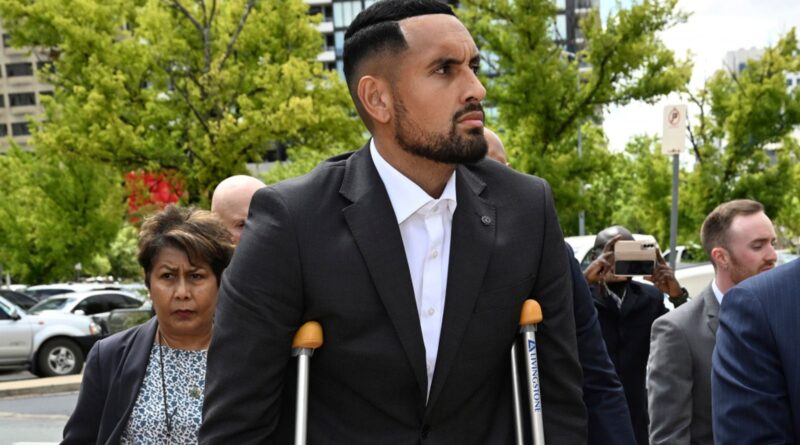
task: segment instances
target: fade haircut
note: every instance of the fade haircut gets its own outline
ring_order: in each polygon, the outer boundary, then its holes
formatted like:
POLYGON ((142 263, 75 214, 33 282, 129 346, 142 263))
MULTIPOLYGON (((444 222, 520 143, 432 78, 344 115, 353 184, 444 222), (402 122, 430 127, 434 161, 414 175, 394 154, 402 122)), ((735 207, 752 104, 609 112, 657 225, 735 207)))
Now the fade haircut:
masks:
POLYGON ((150 276, 156 258, 164 248, 172 247, 185 253, 192 265, 196 266, 200 263, 207 263, 211 268, 219 285, 222 273, 229 263, 234 249, 230 232, 224 227, 215 214, 208 211, 191 208, 181 208, 170 204, 162 211, 146 219, 141 228, 138 245, 139 249, 138 260, 144 270, 146 287, 150 289, 150 276))
POLYGON ((347 84, 352 98, 363 120, 367 123, 366 115, 360 102, 357 91, 359 78, 359 67, 365 61, 388 52, 395 54, 404 51, 408 47, 399 24, 401 20, 422 15, 443 14, 455 16, 450 6, 440 0, 380 0, 358 14, 348 28, 345 34, 343 57, 343 68, 347 84))
POLYGON ((733 221, 739 215, 747 216, 765 211, 763 205, 759 202, 747 199, 740 199, 727 202, 719 205, 707 216, 703 223, 701 230, 701 240, 704 250, 711 260, 713 265, 714 261, 711 252, 715 247, 719 247, 728 248, 728 241, 727 237, 728 231, 733 221))

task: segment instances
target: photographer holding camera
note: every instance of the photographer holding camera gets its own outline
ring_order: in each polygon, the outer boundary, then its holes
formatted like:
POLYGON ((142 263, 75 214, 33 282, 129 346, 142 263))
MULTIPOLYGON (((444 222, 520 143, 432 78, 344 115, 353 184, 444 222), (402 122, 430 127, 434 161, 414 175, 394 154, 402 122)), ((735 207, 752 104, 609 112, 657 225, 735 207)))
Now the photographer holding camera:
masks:
POLYGON ((598 233, 592 253, 596 257, 583 273, 590 287, 598 313, 602 334, 610 356, 622 383, 630 411, 637 443, 641 445, 648 445, 648 433, 647 395, 645 384, 651 326, 655 319, 668 312, 664 302, 664 294, 668 294, 670 301, 676 307, 686 301, 688 295, 675 278, 672 270, 666 263, 658 250, 653 246, 655 256, 652 260, 652 274, 644 277, 654 285, 633 281, 631 275, 615 275, 615 245, 620 241, 634 241, 632 234, 623 226, 612 226, 598 233))

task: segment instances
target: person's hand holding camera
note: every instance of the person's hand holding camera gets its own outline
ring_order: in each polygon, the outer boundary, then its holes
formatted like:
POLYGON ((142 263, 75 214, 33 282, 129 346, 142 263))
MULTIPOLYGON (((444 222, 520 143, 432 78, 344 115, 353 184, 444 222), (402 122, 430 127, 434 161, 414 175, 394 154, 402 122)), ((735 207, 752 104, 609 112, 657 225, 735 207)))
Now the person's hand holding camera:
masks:
POLYGON ((614 245, 623 237, 620 235, 615 235, 604 247, 601 253, 584 271, 584 276, 588 284, 592 285, 605 282, 607 278, 613 275, 614 267, 614 245))
POLYGON ((668 295, 670 299, 676 307, 686 301, 688 294, 686 290, 682 288, 676 278, 672 269, 666 262, 661 254, 660 250, 656 249, 656 266, 652 275, 644 277, 645 280, 652 282, 655 287, 668 295))

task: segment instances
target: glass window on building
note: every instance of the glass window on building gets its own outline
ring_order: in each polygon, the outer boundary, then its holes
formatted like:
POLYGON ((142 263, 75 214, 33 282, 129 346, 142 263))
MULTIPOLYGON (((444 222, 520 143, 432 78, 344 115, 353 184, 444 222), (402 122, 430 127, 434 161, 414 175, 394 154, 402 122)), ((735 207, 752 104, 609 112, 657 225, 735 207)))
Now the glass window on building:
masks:
POLYGON ((567 39, 568 35, 567 34, 567 19, 565 14, 560 14, 556 16, 556 37, 559 39, 567 39))
MULTIPOLYGON (((340 26, 345 27, 349 25, 355 17, 362 9, 362 4, 360 0, 358 1, 350 1, 338 2, 341 6, 341 25, 335 24, 338 28, 340 26)), ((336 8, 337 3, 334 3, 334 14, 336 18, 336 8)))
POLYGON ((366 0, 365 3, 365 8, 367 8, 369 7, 377 1, 378 0, 366 0))
POLYGON ((344 46, 344 37, 345 31, 336 31, 334 34, 334 42, 336 57, 341 58, 343 54, 344 46))
POLYGON ((341 28, 346 26, 343 19, 343 7, 341 2, 334 2, 333 5, 333 10, 334 26, 337 28, 341 28))
POLYGON ((21 63, 12 63, 6 65, 6 69, 7 77, 29 76, 33 75, 33 67, 31 63, 27 62, 21 63))
POLYGON ((2 36, 3 46, 6 47, 10 47, 9 42, 11 37, 9 34, 5 33, 2 36))
POLYGON ((555 5, 558 10, 562 10, 562 11, 566 9, 566 0, 555 0, 555 5))
POLYGON ((0 107, 5 107, 5 95, 1 94, 0 95, 0 107))
POLYGON ((0 123, 0 137, 4 137, 8 135, 8 129, 6 124, 4 123, 0 123))
POLYGON ((9 94, 9 103, 11 107, 35 105, 36 104, 35 93, 31 92, 26 93, 15 93, 9 94))
POLYGON ((29 128, 27 122, 16 122, 11 124, 12 128, 12 136, 22 136, 30 134, 29 128))

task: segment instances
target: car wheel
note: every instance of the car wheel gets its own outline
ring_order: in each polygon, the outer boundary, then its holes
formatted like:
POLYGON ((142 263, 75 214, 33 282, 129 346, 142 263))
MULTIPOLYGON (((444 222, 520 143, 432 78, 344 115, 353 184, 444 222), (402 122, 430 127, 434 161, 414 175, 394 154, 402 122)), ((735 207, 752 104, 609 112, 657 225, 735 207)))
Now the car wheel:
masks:
POLYGON ((37 358, 37 374, 44 377, 78 374, 82 369, 84 358, 80 348, 75 342, 67 339, 55 339, 46 342, 40 349, 37 358))

